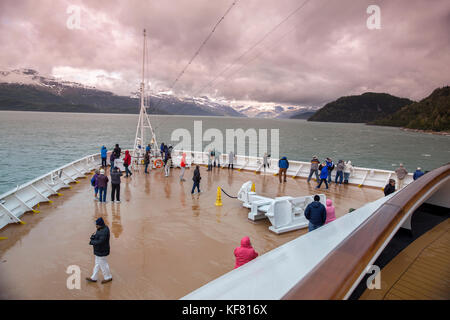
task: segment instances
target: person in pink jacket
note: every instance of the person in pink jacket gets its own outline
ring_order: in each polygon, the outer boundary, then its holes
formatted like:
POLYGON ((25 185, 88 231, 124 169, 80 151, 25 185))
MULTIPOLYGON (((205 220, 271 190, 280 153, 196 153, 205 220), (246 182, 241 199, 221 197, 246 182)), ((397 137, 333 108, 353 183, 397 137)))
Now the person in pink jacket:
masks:
POLYGON ((236 260, 235 269, 245 264, 254 259, 258 256, 258 254, 253 248, 251 245, 250 240, 248 236, 246 236, 241 239, 241 245, 242 246, 235 248, 234 253, 236 260))
POLYGON ((332 221, 336 220, 335 211, 335 207, 334 207, 331 199, 327 199, 326 202, 326 211, 327 215, 325 223, 326 224, 332 221))

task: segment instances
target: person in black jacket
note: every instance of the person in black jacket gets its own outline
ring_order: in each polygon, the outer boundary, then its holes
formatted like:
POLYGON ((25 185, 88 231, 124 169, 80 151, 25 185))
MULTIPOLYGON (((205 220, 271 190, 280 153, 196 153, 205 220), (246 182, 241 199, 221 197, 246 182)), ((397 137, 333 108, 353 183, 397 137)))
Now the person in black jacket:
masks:
POLYGON ((192 195, 194 192, 196 186, 199 194, 201 192, 199 186, 201 178, 200 174, 199 165, 196 165, 196 169, 194 170, 193 179, 192 179, 194 183, 193 182, 193 187, 191 193, 192 195))
POLYGON ((384 192, 385 196, 386 196, 394 192, 395 192, 395 181, 394 179, 390 179, 388 184, 384 187, 384 192))
POLYGON ((104 279, 101 283, 103 284, 112 281, 112 277, 108 263, 106 258, 110 252, 110 246, 109 242, 110 234, 109 228, 105 225, 104 221, 101 217, 96 220, 96 226, 97 230, 95 234, 91 235, 90 241, 89 245, 93 245, 93 249, 95 257, 95 264, 92 276, 85 279, 90 282, 96 282, 98 274, 99 268, 103 275, 104 279))
POLYGON ((320 202, 320 198, 317 194, 314 197, 314 202, 311 203, 306 207, 305 212, 305 216, 308 221, 309 219, 309 228, 308 226, 309 232, 310 232, 320 227, 325 223, 326 219, 326 210, 325 206, 321 203, 320 202))
POLYGON ((114 167, 110 175, 111 177, 111 202, 121 203, 120 202, 120 187, 122 172, 118 169, 120 168, 114 167))

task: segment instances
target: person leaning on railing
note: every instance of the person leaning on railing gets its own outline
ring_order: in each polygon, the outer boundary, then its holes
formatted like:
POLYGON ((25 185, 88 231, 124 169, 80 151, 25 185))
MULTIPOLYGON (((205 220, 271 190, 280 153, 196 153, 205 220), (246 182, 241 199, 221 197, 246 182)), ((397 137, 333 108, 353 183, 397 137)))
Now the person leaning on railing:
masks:
POLYGON ((385 196, 386 196, 394 192, 395 192, 395 180, 393 179, 389 179, 389 183, 384 187, 384 192, 385 196))

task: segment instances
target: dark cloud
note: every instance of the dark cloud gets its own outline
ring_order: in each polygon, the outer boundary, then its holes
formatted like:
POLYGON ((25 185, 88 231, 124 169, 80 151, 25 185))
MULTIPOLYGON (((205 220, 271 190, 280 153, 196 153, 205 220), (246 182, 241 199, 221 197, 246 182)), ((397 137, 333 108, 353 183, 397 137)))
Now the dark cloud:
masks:
MULTIPOLYGON (((310 0, 298 13, 287 21, 225 74, 212 86, 199 93, 230 99, 305 105, 321 105, 342 95, 359 94, 366 91, 385 92, 418 100, 426 96, 436 87, 449 84, 450 64, 450 1, 444 0, 350 1, 310 0), (366 27, 367 7, 375 3, 381 7, 381 30, 370 30, 366 27)), ((57 68, 70 67, 73 72, 87 72, 101 69, 105 74, 95 75, 101 88, 103 78, 106 87, 120 94, 136 91, 139 81, 142 47, 142 28, 148 29, 150 60, 148 73, 154 91, 167 89, 232 2, 223 0, 122 1, 118 0, 65 1, 1 0, 0 5, 0 67, 5 68, 30 67, 49 74, 57 68), (71 5, 81 6, 81 30, 71 30, 66 27, 67 9, 71 5)), ((197 92, 303 2, 291 0, 240 0, 233 8, 174 89, 177 94, 191 95, 197 92)))

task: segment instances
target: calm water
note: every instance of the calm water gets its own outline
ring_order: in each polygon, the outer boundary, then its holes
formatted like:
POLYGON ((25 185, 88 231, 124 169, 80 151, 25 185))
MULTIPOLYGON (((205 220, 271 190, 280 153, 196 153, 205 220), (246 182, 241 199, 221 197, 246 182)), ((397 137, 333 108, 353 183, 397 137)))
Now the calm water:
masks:
MULTIPOLYGON (((357 166, 391 170, 402 161, 410 172, 418 166, 430 170, 450 161, 450 137, 403 131, 397 128, 368 126, 361 124, 327 123, 315 123, 302 120, 286 120, 210 117, 166 116, 150 116, 156 131, 158 142, 170 143, 171 132, 180 127, 193 132, 194 120, 202 120, 203 132, 209 128, 221 129, 225 138, 225 129, 247 128, 264 129, 280 129, 280 155, 286 155, 288 159, 309 161, 312 155, 317 155, 321 159, 327 156, 337 159, 351 160, 357 166)), ((110 149, 118 142, 122 148, 132 148, 134 140, 138 115, 56 113, 0 111, 0 194, 69 162, 99 151, 103 143, 110 149)))

